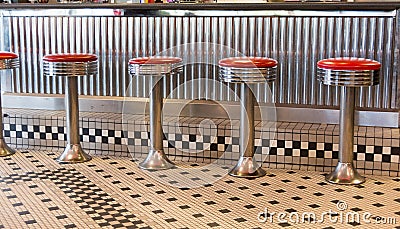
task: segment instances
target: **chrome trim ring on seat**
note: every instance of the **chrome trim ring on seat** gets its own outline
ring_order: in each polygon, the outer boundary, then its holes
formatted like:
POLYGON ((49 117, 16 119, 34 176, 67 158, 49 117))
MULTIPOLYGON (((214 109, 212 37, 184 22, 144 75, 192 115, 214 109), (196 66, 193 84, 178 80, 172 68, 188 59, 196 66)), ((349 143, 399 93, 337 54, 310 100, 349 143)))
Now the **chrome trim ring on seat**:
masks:
POLYGON ((14 69, 19 67, 19 58, 14 58, 12 59, 0 59, 0 70, 9 69, 14 69))
POLYGON ((220 66, 220 74, 219 78, 225 82, 230 83, 260 83, 271 82, 275 80, 277 75, 277 67, 265 68, 256 68, 258 67, 250 68, 246 68, 226 67, 220 66))
POLYGON ((183 71, 183 66, 181 61, 180 63, 172 64, 129 64, 128 69, 129 67, 129 73, 132 75, 142 75, 149 76, 160 75, 171 74, 175 74, 179 73, 183 71))
POLYGON ((70 77, 77 76, 85 76, 90 75, 97 74, 98 70, 97 63, 99 62, 96 60, 97 61, 81 62, 53 62, 43 61, 43 71, 45 75, 52 76, 66 76, 70 77))
POLYGON ((346 70, 334 70, 319 68, 317 68, 317 77, 318 81, 319 81, 325 85, 336 86, 343 86, 360 87, 378 85, 379 83, 379 70, 354 71, 346 70))

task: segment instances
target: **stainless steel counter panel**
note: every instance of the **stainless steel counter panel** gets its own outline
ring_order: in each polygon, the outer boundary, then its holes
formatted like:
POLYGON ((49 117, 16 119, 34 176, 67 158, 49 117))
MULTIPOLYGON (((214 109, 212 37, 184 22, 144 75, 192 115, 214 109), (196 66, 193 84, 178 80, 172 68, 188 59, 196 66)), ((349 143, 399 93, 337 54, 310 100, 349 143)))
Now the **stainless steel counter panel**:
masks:
MULTIPOLYGON (((397 17, 396 11, 366 11, 358 14, 354 11, 343 12, 282 11, 249 11, 248 14, 263 14, 267 16, 203 16, 98 16, 112 9, 71 9, 65 10, 59 9, 54 12, 47 10, 25 10, 0 10, 3 41, 0 48, 21 54, 21 68, 11 86, 12 93, 32 93, 55 94, 63 93, 63 81, 56 78, 45 78, 42 73, 41 59, 44 54, 60 52, 93 52, 99 56, 100 73, 94 77, 81 77, 79 87, 80 93, 84 95, 109 96, 126 96, 143 97, 148 95, 147 82, 138 80, 129 88, 130 77, 127 70, 127 61, 134 56, 154 55, 166 49, 183 44, 200 42, 215 43, 229 47, 249 56, 268 56, 279 60, 279 76, 273 87, 274 95, 274 102, 293 105, 338 106, 338 96, 337 89, 320 85, 316 80, 316 62, 322 58, 345 55, 366 57, 378 60, 382 63, 382 77, 379 86, 361 90, 356 105, 365 108, 388 109, 397 109, 398 86, 397 67, 398 60, 397 17), (62 15, 90 15, 94 12, 95 16, 54 16, 55 12, 62 15), (50 16, 40 16, 43 11, 50 16), (36 16, 13 16, 28 14, 36 16)), ((217 86, 209 88, 205 85, 188 85, 186 89, 173 94, 171 98, 182 99, 192 99, 202 95, 205 99, 228 101, 236 100, 225 91, 219 91, 217 86)), ((178 81, 170 79, 165 90, 166 95, 180 82, 200 78, 217 79, 215 62, 213 66, 202 67, 197 65, 186 69, 185 76, 178 81)), ((256 96, 263 102, 266 98, 264 89, 260 86, 256 96)), ((202 54, 214 60, 218 58, 211 49, 202 54)), ((197 45, 193 47, 196 51, 200 51, 197 45)), ((185 13, 177 11, 176 15, 185 13)), ((236 91, 237 87, 231 86, 236 91)), ((221 15, 227 12, 221 11, 221 15)))

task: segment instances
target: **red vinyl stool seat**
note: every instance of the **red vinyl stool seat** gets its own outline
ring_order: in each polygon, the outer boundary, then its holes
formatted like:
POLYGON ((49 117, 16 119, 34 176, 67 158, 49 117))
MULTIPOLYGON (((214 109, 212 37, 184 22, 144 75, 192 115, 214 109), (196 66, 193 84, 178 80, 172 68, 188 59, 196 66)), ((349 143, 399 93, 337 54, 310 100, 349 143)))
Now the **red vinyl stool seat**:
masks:
POLYGON ((220 77, 224 82, 237 83, 262 83, 267 81, 269 82, 275 80, 276 74, 277 61, 273 59, 264 57, 232 57, 219 60, 220 73, 220 77))
POLYGON ((339 136, 339 161, 334 171, 326 176, 326 181, 336 184, 346 184, 344 185, 359 184, 365 182, 365 178, 360 175, 356 170, 353 165, 354 125, 355 95, 355 87, 366 87, 376 85, 379 83, 379 71, 382 65, 377 61, 363 58, 349 57, 341 57, 335 58, 324 59, 317 62, 317 78, 323 85, 340 86, 341 90, 340 101, 340 110, 339 127, 340 131, 339 136))
MULTIPOLYGON (((15 69, 19 67, 19 58, 17 54, 10 52, 6 52, 2 51, 1 53, 0 51, 0 70, 13 69, 15 69)), ((3 135, 3 118, 1 100, 1 92, 0 95, 0 156, 7 156, 11 155, 15 153, 15 150, 11 149, 6 143, 4 140, 3 135)))
POLYGON ((277 68, 278 62, 274 59, 263 57, 232 57, 219 60, 220 76, 219 76, 221 80, 228 83, 241 83, 241 103, 240 130, 239 149, 240 147, 240 156, 235 167, 229 171, 229 175, 238 177, 251 178, 264 176, 266 173, 257 163, 254 156, 255 129, 254 124, 254 111, 255 97, 250 87, 252 84, 267 83, 274 81, 277 75, 277 68))
POLYGON ((65 77, 65 100, 67 135, 67 145, 64 151, 56 160, 60 163, 76 163, 89 161, 92 157, 84 152, 80 144, 79 125, 79 112, 78 89, 78 83, 77 76, 85 76, 97 74, 97 56, 93 54, 76 54, 64 53, 62 54, 51 54, 43 56, 43 70, 45 75, 57 77, 65 77))
POLYGON ((14 69, 19 67, 19 58, 17 54, 10 52, 6 52, 2 51, 1 53, 0 51, 0 70, 9 69, 14 69))
POLYGON ((175 167, 174 163, 169 160, 163 149, 163 135, 161 113, 162 115, 163 95, 163 86, 162 77, 169 75, 174 75, 182 72, 183 67, 181 58, 177 57, 161 56, 155 57, 142 57, 134 58, 129 61, 129 72, 134 77, 149 77, 152 84, 149 98, 150 140, 150 150, 145 159, 139 164, 139 168, 147 170, 161 170, 173 168, 175 167))
POLYGON ((339 58, 334 58, 324 59, 317 62, 318 72, 318 78, 322 83, 326 85, 339 86, 350 86, 354 87, 365 86, 370 86, 378 84, 379 80, 379 69, 381 68, 381 64, 377 61, 368 59, 351 57, 341 57, 339 58))

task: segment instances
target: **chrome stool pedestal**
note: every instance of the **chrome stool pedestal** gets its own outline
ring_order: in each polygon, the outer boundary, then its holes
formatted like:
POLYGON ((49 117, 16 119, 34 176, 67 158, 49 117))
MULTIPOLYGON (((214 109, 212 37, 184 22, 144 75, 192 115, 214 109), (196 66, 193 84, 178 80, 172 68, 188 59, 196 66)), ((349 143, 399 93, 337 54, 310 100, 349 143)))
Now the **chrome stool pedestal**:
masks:
POLYGON ((43 56, 43 64, 44 74, 48 76, 65 77, 65 102, 66 116, 67 138, 67 145, 64 151, 56 160, 60 163, 79 163, 91 160, 91 156, 84 152, 80 144, 79 125, 79 111, 78 88, 78 84, 77 77, 80 76, 92 75, 97 73, 97 56, 92 54, 52 54, 43 56))
POLYGON ((339 125, 340 129, 339 138, 339 161, 334 171, 326 176, 326 181, 330 183, 338 184, 351 185, 364 183, 366 179, 357 172, 353 165, 354 131, 355 89, 357 87, 365 87, 379 84, 379 71, 381 64, 376 61, 367 59, 350 57, 340 57, 321 60, 317 64, 318 67, 317 72, 318 80, 325 85, 336 86, 340 86, 341 90, 340 105, 340 114, 339 125))
MULTIPOLYGON (((10 52, 0 52, 0 70, 15 69, 19 67, 19 59, 17 54, 10 52)), ((0 94, 0 157, 8 156, 14 154, 15 150, 11 149, 6 143, 4 140, 3 133, 3 116, 2 112, 1 95, 1 91, 0 94)))
POLYGON ((255 98, 251 89, 252 85, 260 83, 266 83, 274 81, 276 77, 276 73, 277 61, 273 59, 260 57, 235 57, 231 58, 226 58, 219 61, 220 73, 220 79, 225 82, 230 83, 241 83, 241 105, 240 128, 240 137, 239 141, 240 157, 235 167, 229 171, 229 175, 237 177, 250 178, 254 178, 264 176, 266 173, 257 163, 254 157, 255 152, 254 145, 255 132, 254 119, 254 112, 255 98))
POLYGON ((139 168, 146 170, 160 170, 169 169, 175 167, 174 163, 171 162, 166 155, 163 148, 162 112, 163 100, 163 89, 162 78, 167 75, 176 74, 182 71, 182 59, 177 57, 140 57, 129 60, 129 70, 131 75, 137 77, 141 76, 150 77, 152 84, 149 101, 150 135, 150 149, 148 154, 144 161, 139 164, 139 168))

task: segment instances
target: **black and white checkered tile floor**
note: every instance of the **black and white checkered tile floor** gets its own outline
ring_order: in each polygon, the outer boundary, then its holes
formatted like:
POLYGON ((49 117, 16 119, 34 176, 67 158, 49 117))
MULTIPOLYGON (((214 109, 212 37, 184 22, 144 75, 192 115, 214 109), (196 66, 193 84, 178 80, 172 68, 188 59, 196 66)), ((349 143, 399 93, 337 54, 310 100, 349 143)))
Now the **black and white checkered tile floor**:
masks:
POLYGON ((225 175, 229 167, 224 166, 183 163, 178 164, 178 169, 156 172, 148 172, 138 169, 136 160, 124 157, 116 158, 95 156, 93 160, 83 164, 61 165, 54 161, 60 152, 38 151, 18 151, 12 156, 0 158, 0 228, 378 228, 400 228, 400 177, 370 176, 365 184, 356 186, 341 186, 326 184, 322 173, 316 172, 281 170, 269 170, 267 176, 252 180, 236 178, 225 175))

